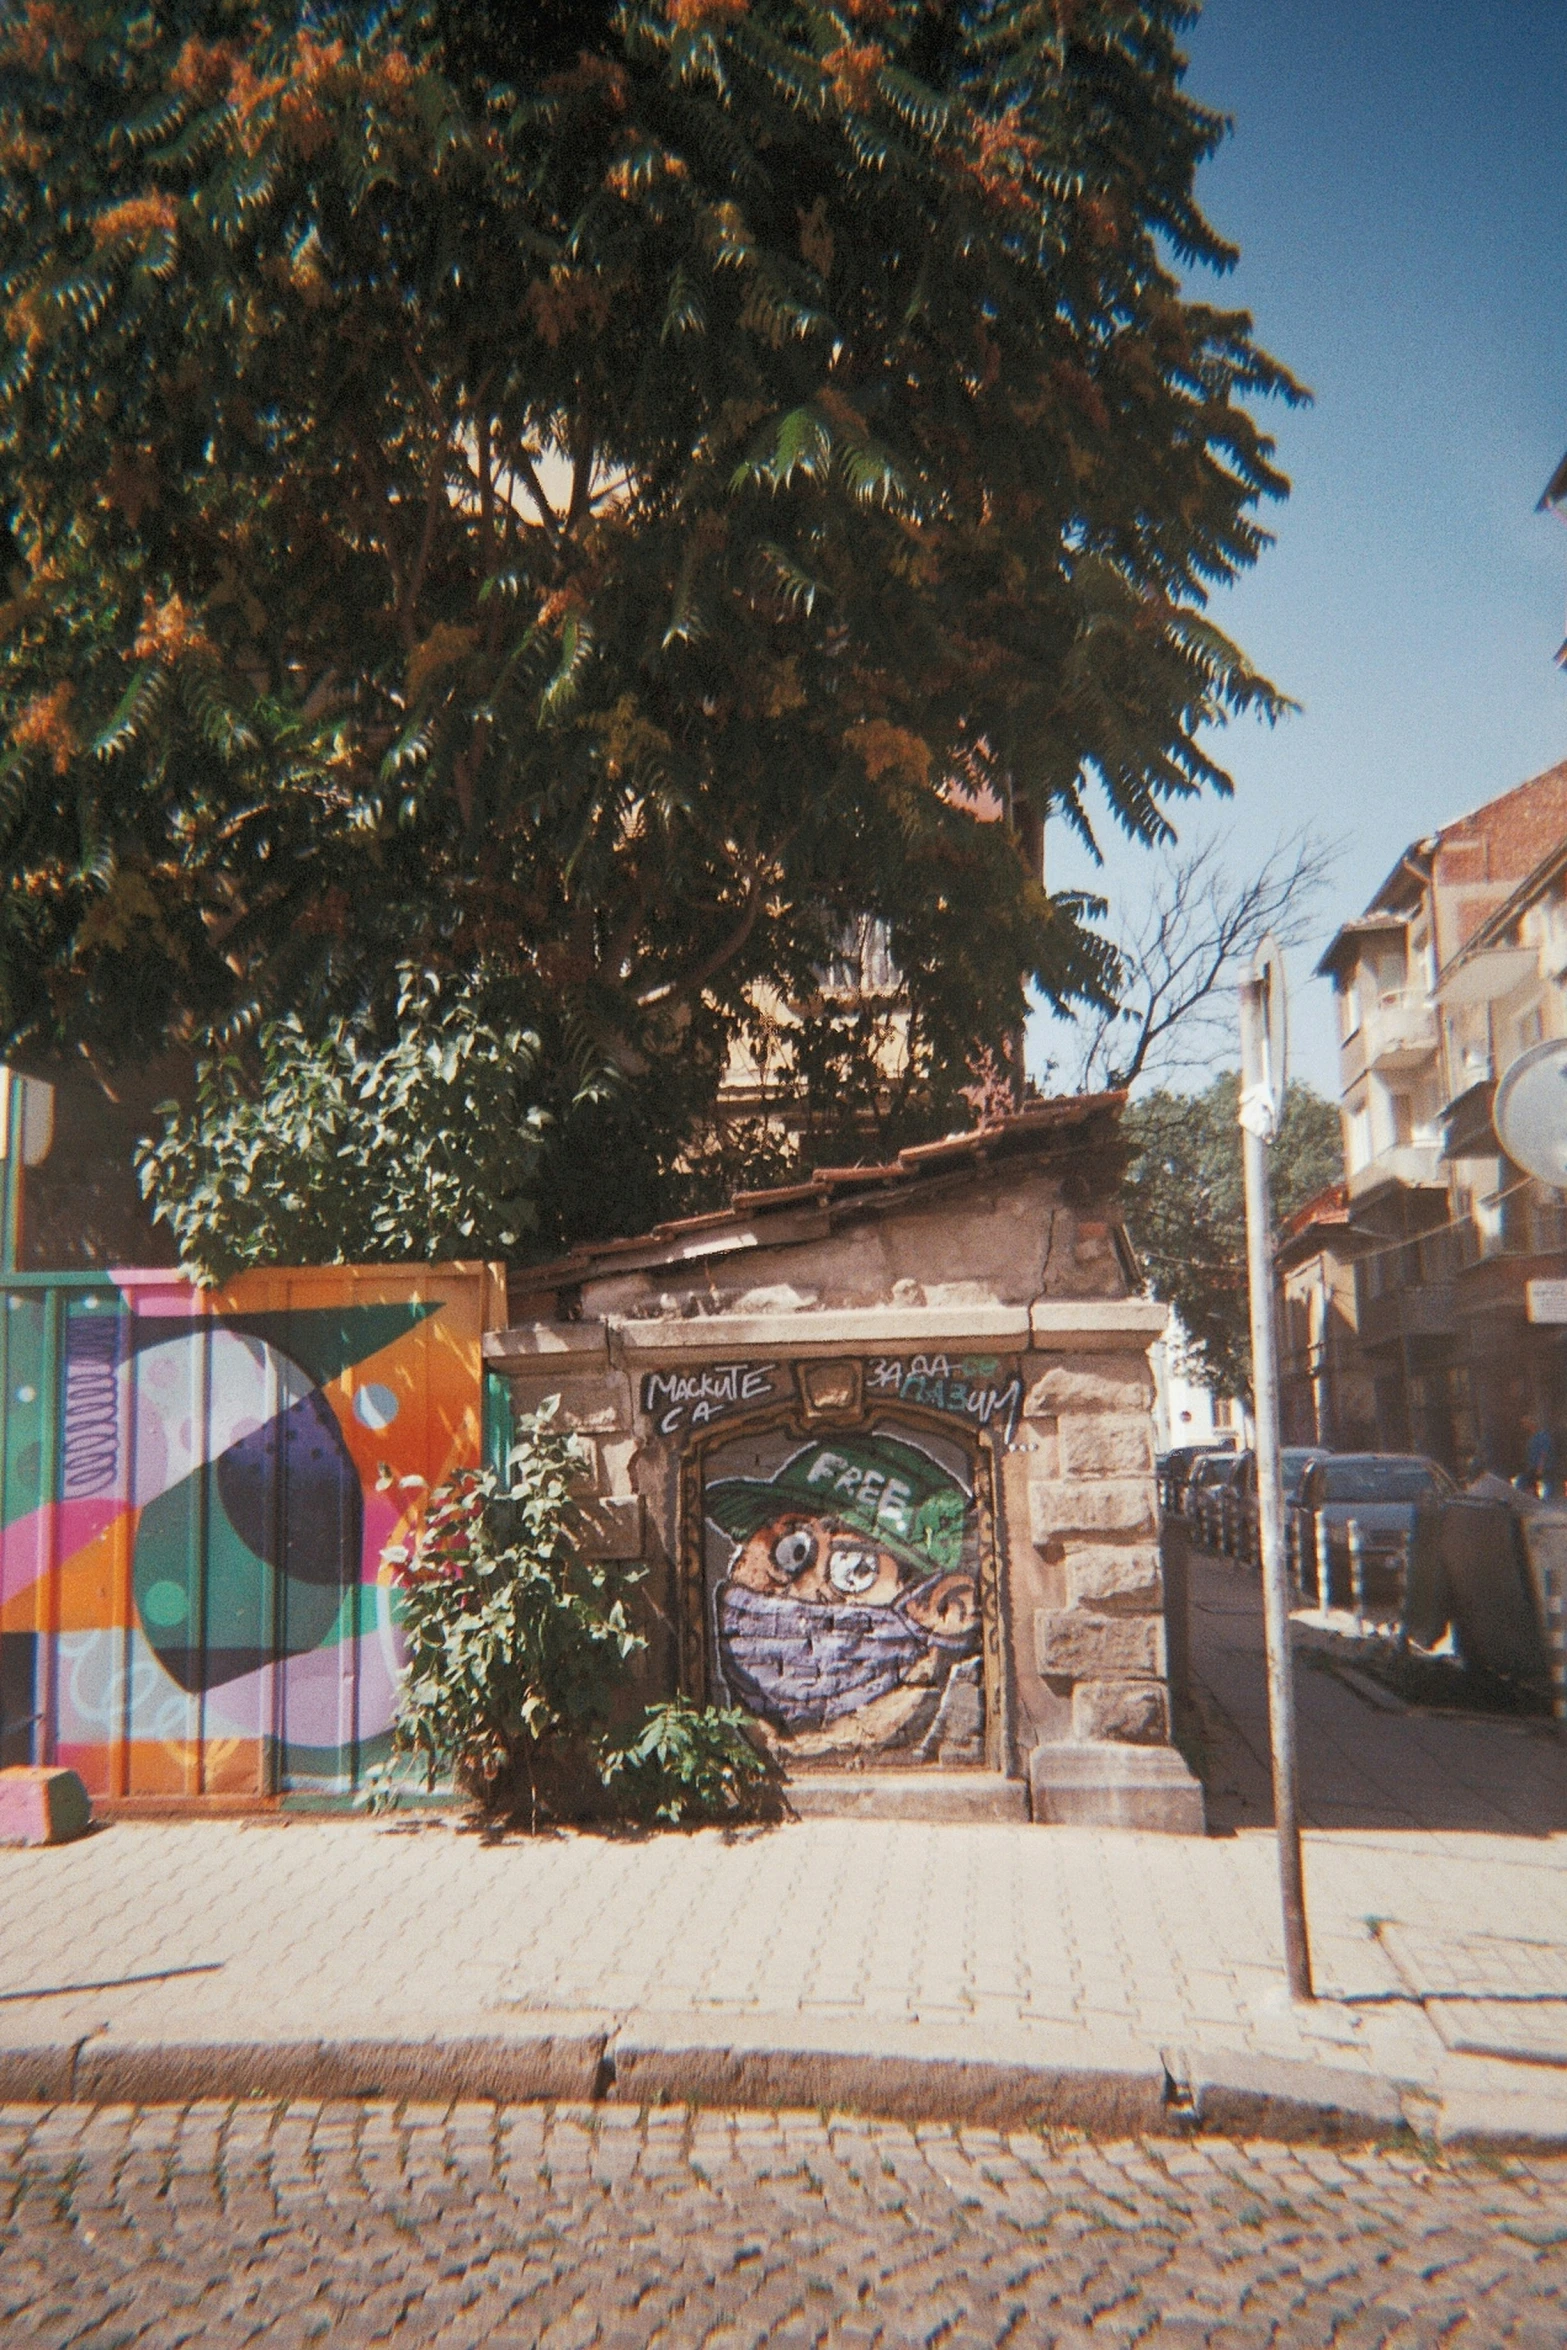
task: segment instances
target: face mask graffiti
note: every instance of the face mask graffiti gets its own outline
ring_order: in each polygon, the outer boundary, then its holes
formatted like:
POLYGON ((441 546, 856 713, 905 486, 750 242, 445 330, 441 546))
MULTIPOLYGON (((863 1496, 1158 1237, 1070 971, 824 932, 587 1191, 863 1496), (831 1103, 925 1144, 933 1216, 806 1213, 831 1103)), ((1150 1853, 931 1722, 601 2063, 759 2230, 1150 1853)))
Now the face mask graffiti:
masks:
POLYGON ((806 1445, 769 1477, 720 1478, 706 1488, 706 1516, 734 1544, 713 1598, 719 1667, 731 1693, 771 1728, 818 1751, 860 1751, 915 1744, 933 1723, 955 1668, 967 1685, 977 1681, 978 1594, 971 1561, 972 1499, 951 1473, 922 1449, 882 1431, 806 1445))

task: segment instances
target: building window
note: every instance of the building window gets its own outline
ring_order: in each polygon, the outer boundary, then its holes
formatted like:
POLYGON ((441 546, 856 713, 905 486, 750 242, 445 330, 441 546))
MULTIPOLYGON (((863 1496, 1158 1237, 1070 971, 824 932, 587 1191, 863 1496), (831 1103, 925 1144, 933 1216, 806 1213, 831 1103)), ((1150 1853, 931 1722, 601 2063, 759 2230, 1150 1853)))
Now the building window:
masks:
POLYGON ((1399 1001, 1406 982, 1407 968, 1405 949, 1401 941, 1398 945, 1384 945, 1377 948, 1373 961, 1375 983, 1380 1001, 1387 1003, 1399 1001))
POLYGON ((1353 1174, 1368 1164, 1372 1155, 1370 1110, 1368 1104, 1363 1103, 1351 1111, 1348 1119, 1346 1151, 1348 1171, 1353 1174))

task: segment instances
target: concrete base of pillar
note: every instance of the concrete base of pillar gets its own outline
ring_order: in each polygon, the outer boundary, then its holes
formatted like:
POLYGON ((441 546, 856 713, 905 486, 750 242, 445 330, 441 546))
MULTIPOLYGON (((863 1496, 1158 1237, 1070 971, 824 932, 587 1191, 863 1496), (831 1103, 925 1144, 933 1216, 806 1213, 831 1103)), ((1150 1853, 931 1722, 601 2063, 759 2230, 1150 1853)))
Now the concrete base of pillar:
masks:
POLYGON ((1033 1817, 1037 1823, 1126 1828, 1165 1833, 1202 1835, 1205 1831, 1204 1790, 1180 1754, 1173 1748, 1100 1742, 1077 1742, 1041 1745, 1030 1757, 1029 1776, 1033 1817))
POLYGON ((799 1773, 788 1780, 786 1791, 789 1803, 800 1818, 838 1818, 941 1822, 951 1824, 1025 1822, 1029 1816, 1026 1786, 985 1770, 966 1771, 912 1768, 903 1770, 799 1773))

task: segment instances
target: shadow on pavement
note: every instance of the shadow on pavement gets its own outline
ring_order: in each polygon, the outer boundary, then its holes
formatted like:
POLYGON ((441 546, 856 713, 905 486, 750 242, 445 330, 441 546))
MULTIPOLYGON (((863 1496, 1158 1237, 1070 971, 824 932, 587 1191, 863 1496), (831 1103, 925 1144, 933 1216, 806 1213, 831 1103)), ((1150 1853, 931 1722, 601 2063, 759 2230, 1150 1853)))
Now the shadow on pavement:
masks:
MULTIPOLYGON (((1538 1837, 1567 1831, 1567 1738, 1547 1719, 1490 1712, 1463 1716, 1397 1706, 1339 1676, 1326 1657, 1297 1641, 1295 1679, 1302 1821, 1308 1828, 1441 1830, 1538 1837)), ((1193 1704, 1186 1747, 1204 1782, 1210 1835, 1273 1825, 1261 1591, 1253 1570, 1193 1552, 1190 1559, 1190 1663, 1193 1704)))

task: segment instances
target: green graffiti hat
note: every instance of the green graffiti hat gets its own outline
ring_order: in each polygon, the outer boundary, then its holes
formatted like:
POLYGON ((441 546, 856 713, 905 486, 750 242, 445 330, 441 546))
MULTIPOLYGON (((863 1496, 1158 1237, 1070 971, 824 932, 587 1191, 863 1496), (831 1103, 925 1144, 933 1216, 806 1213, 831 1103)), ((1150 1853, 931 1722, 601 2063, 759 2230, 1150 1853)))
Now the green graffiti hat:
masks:
POLYGON ((704 1514, 724 1533, 739 1542, 784 1513, 831 1517, 872 1539, 904 1563, 926 1574, 960 1569, 970 1498, 955 1477, 924 1451, 888 1435, 861 1434, 816 1439, 790 1457, 770 1479, 727 1478, 706 1486, 704 1514))

